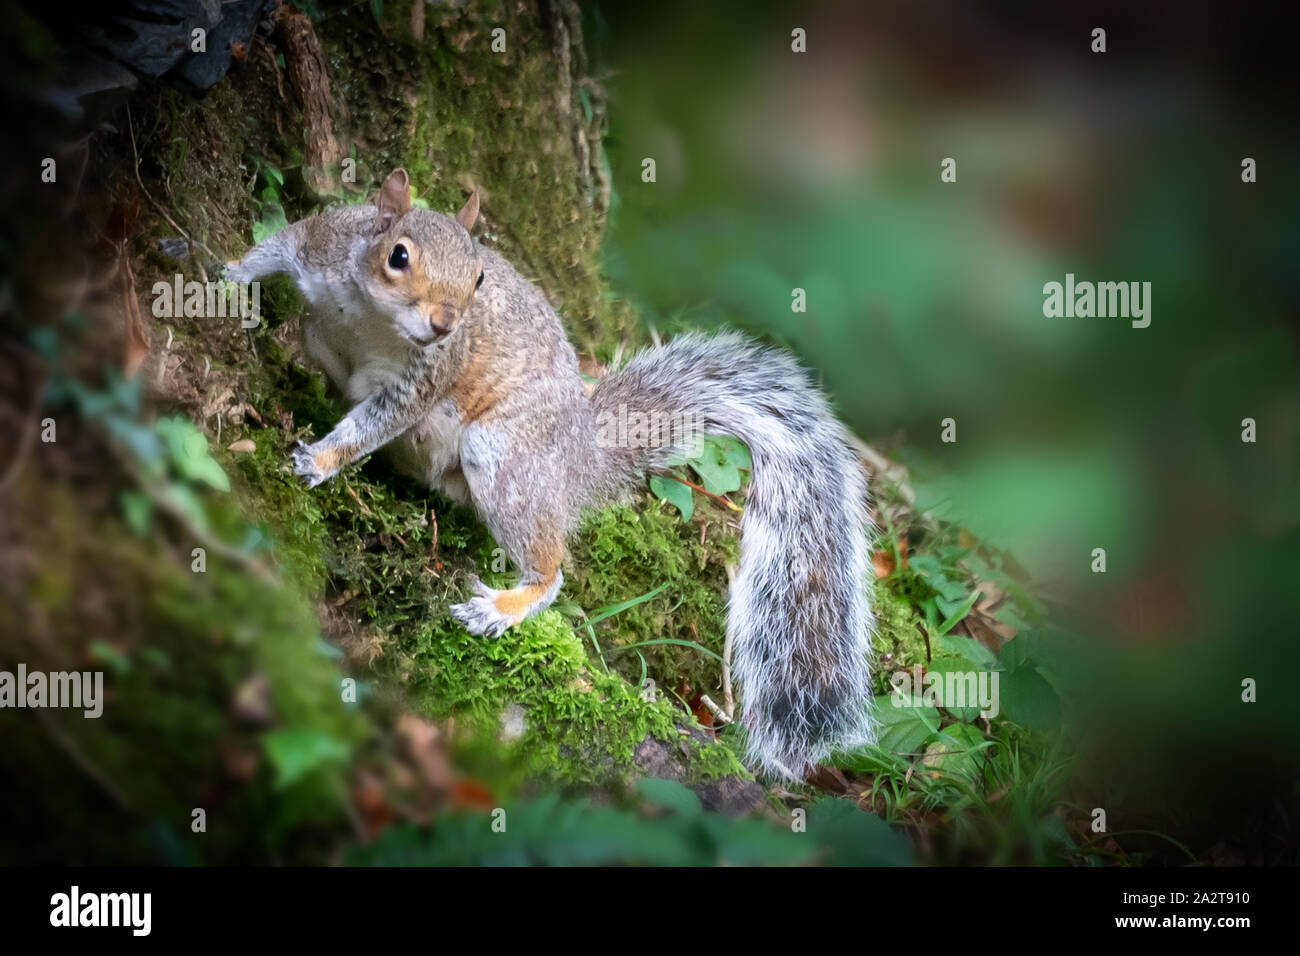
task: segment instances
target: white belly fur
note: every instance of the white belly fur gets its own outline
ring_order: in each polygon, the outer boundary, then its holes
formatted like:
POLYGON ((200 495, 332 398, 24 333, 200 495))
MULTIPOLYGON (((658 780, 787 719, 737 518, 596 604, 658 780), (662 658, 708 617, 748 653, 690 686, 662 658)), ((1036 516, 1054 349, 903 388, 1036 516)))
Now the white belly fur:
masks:
MULTIPOLYGON (((409 359, 410 346, 398 335, 387 318, 371 314, 361 293, 348 283, 341 283, 302 271, 294 278, 311 308, 304 325, 304 343, 307 352, 352 405, 358 404, 378 389, 396 380, 409 359)), ((462 502, 468 502, 468 487, 460 470, 463 427, 458 410, 450 399, 444 399, 431 409, 418 423, 383 449, 396 469, 462 502)))

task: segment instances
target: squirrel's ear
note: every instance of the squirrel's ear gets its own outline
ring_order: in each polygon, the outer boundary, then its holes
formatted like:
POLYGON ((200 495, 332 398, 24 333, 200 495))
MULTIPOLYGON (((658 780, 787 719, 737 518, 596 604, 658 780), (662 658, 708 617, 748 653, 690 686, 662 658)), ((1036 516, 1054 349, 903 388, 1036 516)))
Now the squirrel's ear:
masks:
POLYGON ((377 197, 378 214, 375 227, 375 235, 385 232, 395 220, 405 214, 410 208, 410 187, 408 174, 404 169, 398 168, 391 173, 384 182, 377 197))
POLYGON ((479 192, 476 187, 456 217, 457 222, 463 226, 467 232, 472 230, 479 213, 479 192))

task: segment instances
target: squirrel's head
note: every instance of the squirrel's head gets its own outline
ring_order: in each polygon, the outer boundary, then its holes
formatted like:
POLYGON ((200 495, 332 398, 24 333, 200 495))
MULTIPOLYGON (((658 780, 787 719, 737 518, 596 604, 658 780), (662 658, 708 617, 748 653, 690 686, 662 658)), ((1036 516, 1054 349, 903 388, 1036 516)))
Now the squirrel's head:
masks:
POLYGON ((366 290, 379 310, 391 316, 398 333, 418 346, 430 346, 452 332, 469 306, 484 276, 477 246, 470 232, 478 216, 479 202, 477 189, 454 219, 429 210, 411 207, 409 176, 404 169, 397 169, 386 178, 376 202, 377 212, 373 236, 367 254, 366 290))

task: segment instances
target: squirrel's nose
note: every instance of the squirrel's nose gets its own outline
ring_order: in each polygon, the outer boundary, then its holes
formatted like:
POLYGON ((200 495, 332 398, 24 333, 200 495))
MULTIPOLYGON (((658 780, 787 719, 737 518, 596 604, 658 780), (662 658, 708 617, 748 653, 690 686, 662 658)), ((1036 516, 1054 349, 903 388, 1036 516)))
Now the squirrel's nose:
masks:
POLYGON ((454 325, 457 317, 456 310, 450 305, 444 303, 439 310, 432 312, 429 317, 430 326, 434 333, 440 336, 449 333, 454 325))

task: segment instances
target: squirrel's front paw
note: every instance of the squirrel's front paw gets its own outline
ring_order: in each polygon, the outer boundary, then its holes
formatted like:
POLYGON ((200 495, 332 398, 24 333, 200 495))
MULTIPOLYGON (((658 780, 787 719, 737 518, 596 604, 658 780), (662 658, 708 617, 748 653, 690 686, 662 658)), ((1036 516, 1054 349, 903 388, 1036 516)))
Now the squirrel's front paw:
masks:
POLYGON ((449 609, 454 618, 462 624, 470 634, 485 635, 490 638, 498 638, 516 622, 496 608, 495 598, 498 593, 474 577, 472 583, 476 596, 463 603, 451 605, 449 609))
POLYGON ((337 467, 329 467, 329 452, 319 448, 319 444, 310 446, 298 440, 293 446, 290 455, 294 473, 302 478, 308 488, 314 488, 332 476, 337 467))

